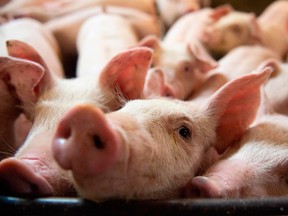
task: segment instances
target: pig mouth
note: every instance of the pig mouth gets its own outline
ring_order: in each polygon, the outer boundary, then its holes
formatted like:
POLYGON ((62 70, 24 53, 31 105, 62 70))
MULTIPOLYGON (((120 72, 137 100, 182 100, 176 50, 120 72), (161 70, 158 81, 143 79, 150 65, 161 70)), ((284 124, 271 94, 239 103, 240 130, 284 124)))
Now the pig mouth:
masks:
MULTIPOLYGON (((4 188, 4 193, 8 195, 16 195, 22 197, 31 197, 48 196, 53 194, 53 190, 52 187, 46 179, 40 174, 36 172, 31 166, 31 164, 25 162, 25 161, 13 158, 9 158, 2 161, 0 165, 0 189, 4 188)), ((37 160, 34 157, 33 160, 37 160)), ((26 160, 28 159, 23 159, 26 160)))

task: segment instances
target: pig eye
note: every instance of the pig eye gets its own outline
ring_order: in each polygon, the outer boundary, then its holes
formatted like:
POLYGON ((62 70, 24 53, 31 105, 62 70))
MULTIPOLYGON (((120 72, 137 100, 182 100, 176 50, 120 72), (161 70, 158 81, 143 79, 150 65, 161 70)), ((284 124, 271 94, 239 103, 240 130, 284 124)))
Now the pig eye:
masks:
POLYGON ((232 25, 230 28, 232 32, 234 32, 236 34, 240 34, 242 31, 241 27, 238 25, 232 25))
POLYGON ((191 132, 188 127, 184 126, 181 126, 178 130, 178 132, 182 138, 186 140, 190 139, 191 135, 191 132))
POLYGON ((192 69, 192 64, 189 62, 183 62, 181 65, 181 66, 180 70, 184 72, 185 73, 189 73, 192 69))

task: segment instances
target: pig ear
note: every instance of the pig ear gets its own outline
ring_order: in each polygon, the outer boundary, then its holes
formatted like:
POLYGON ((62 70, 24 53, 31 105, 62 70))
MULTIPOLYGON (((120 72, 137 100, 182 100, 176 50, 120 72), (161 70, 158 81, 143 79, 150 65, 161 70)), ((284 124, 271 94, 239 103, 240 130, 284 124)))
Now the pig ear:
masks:
POLYGON ((216 120, 216 138, 215 147, 218 153, 223 153, 229 146, 231 144, 238 139, 239 139, 248 127, 254 120, 256 116, 260 102, 261 98, 260 89, 261 85, 265 82, 272 72, 272 69, 269 67, 264 69, 261 73, 252 73, 248 75, 243 76, 239 78, 229 82, 223 86, 213 95, 209 101, 208 105, 207 110, 211 120, 213 119, 216 120))
POLYGON ((103 70, 100 75, 100 83, 104 88, 107 87, 113 91, 119 92, 128 99, 136 99, 142 96, 145 80, 148 68, 150 67, 152 55, 152 50, 148 48, 138 47, 124 51, 120 53, 110 60, 106 66, 103 70))
POLYGON ((8 40, 6 43, 6 45, 9 56, 17 58, 29 60, 37 63, 41 65, 47 70, 47 66, 43 59, 37 51, 31 46, 21 41, 17 40, 8 40))
POLYGON ((49 70, 45 62, 37 50, 36 50, 31 46, 26 43, 23 42, 18 40, 8 40, 6 43, 7 49, 9 56, 17 58, 22 59, 28 60, 39 64, 44 68, 45 72, 43 77, 38 87, 39 92, 42 92, 42 88, 49 87, 53 84, 54 80, 52 76, 53 76, 49 70))
POLYGON ((138 42, 138 46, 142 47, 146 47, 150 48, 154 50, 158 49, 160 46, 160 41, 158 37, 154 35, 148 35, 138 42))
POLYGON ((25 109, 30 109, 32 104, 37 100, 39 92, 38 86, 40 82, 44 75, 45 70, 42 66, 34 62, 25 60, 7 57, 0 57, 0 77, 6 85, 11 94, 16 95, 18 99, 22 102, 25 109))
POLYGON ((153 68, 148 71, 147 76, 145 82, 143 93, 144 98, 153 98, 162 96, 162 94, 164 86, 164 75, 162 70, 158 68, 153 68))
POLYGON ((206 72, 218 66, 218 64, 209 54, 200 42, 195 41, 191 41, 188 45, 188 49, 196 59, 197 60, 197 64, 202 72, 206 72))
POLYGON ((231 5, 227 4, 223 5, 222 5, 215 8, 210 15, 210 18, 215 22, 219 20, 221 18, 229 13, 234 10, 231 5))
POLYGON ((267 67, 271 67, 273 70, 272 75, 271 73, 270 78, 276 77, 281 71, 280 63, 279 60, 272 58, 270 58, 263 61, 263 62, 259 64, 259 65, 256 69, 256 71, 261 71, 267 67))

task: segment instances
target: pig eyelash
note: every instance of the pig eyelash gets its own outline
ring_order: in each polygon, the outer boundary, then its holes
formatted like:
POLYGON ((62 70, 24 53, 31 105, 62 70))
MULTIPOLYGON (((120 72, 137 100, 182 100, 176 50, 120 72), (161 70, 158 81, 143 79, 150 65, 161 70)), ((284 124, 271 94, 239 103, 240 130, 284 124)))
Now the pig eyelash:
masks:
POLYGON ((1 138, 7 147, 8 149, 5 151, 0 151, 0 160, 10 156, 14 155, 16 151, 16 149, 15 149, 9 144, 5 141, 3 137, 1 137, 1 138))

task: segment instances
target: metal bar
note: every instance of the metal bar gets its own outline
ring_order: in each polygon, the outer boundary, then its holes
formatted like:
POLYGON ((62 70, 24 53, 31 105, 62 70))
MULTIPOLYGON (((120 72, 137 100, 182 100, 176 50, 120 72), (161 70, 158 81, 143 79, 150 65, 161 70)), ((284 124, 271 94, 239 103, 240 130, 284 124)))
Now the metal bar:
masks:
POLYGON ((86 200, 75 198, 47 198, 27 199, 21 198, 0 196, 0 210, 8 215, 27 215, 31 216, 38 215, 54 215, 52 216, 61 215, 95 215, 99 216, 104 215, 119 215, 123 216, 128 215, 145 215, 154 216, 163 215, 167 216, 172 215, 182 216, 190 215, 211 215, 215 216, 219 215, 223 216, 228 215, 254 215, 288 215, 288 197, 255 198, 235 199, 186 199, 164 200, 153 200, 139 201, 133 200, 129 201, 123 200, 111 200, 99 203, 97 203, 86 200))

